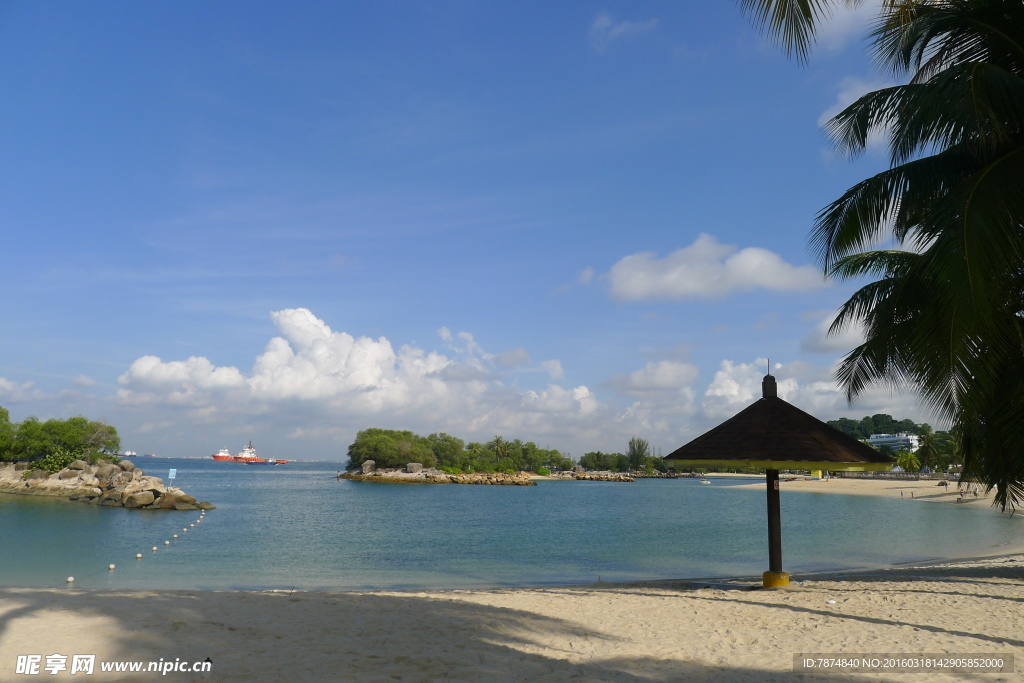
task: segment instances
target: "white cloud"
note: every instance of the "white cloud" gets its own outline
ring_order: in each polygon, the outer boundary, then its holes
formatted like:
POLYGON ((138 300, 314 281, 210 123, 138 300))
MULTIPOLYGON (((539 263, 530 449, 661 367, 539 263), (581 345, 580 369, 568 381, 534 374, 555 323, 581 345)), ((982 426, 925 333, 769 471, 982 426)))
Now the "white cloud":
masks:
MULTIPOLYGON (((138 449, 196 455, 224 446, 226 437, 257 441, 261 451, 285 457, 340 457, 357 430, 373 426, 427 432, 445 431, 473 441, 499 434, 550 444, 578 455, 586 450, 623 450, 630 435, 641 435, 668 452, 732 415, 759 397, 765 361, 740 362, 724 359, 709 384, 698 386, 698 368, 676 354, 647 359, 637 368, 603 381, 603 396, 585 385, 561 387, 562 364, 554 359, 539 364, 552 380, 542 387, 520 388, 483 358, 488 355, 469 333, 448 333, 455 350, 442 353, 409 345, 397 348, 386 338, 356 337, 333 329, 306 309, 289 309, 271 314, 279 335, 270 339, 247 372, 232 366, 218 366, 203 356, 167 361, 143 355, 120 377, 118 426, 135 435, 138 449)), ((781 396, 822 419, 885 412, 901 417, 920 418, 913 398, 871 391, 851 410, 832 378, 833 368, 801 362, 775 363, 781 396)), ((17 385, 20 391, 33 391, 31 386, 17 385)), ((0 392, 11 385, 3 379, 0 392)))
POLYGON ((591 283, 595 275, 595 269, 588 266, 581 271, 577 278, 577 282, 584 285, 587 285, 591 283))
POLYGON ((90 387, 95 385, 96 381, 84 374, 80 374, 74 381, 74 384, 81 387, 90 387))
POLYGON ((561 379, 564 375, 564 371, 560 361, 556 359, 544 361, 541 364, 541 369, 547 373, 553 379, 561 379))
MULTIPOLYGON (((120 378, 119 398, 124 406, 158 405, 181 408, 187 420, 194 423, 222 423, 245 415, 264 414, 275 420, 287 409, 300 416, 294 419, 321 424, 291 425, 288 432, 294 439, 324 432, 312 428, 340 416, 363 427, 368 419, 406 420, 439 428, 493 430, 505 425, 529 424, 544 429, 545 416, 557 414, 559 420, 585 418, 598 409, 597 401, 586 387, 564 388, 550 385, 544 391, 519 391, 487 372, 484 360, 501 358, 483 351, 470 333, 442 330, 441 335, 460 358, 405 345, 396 351, 386 337, 371 339, 334 331, 307 309, 287 309, 270 314, 280 335, 270 340, 247 374, 234 367, 217 367, 205 357, 192 357, 183 361, 164 361, 154 356, 139 357, 120 378)), ((563 372, 558 360, 542 363, 543 369, 557 379, 563 372)), ((526 349, 514 349, 506 360, 517 363, 528 360, 526 349)))
POLYGON ((835 8, 829 20, 821 23, 816 32, 816 45, 830 52, 838 52, 857 40, 865 37, 872 23, 879 15, 881 7, 881 0, 864 0, 852 6, 844 3, 835 8))
MULTIPOLYGON (((854 76, 849 76, 842 79, 839 83, 835 102, 819 116, 817 123, 823 127, 833 118, 864 95, 871 92, 894 85, 892 81, 867 81, 854 76)), ((874 128, 869 134, 866 143, 866 148, 869 153, 876 153, 883 152, 887 147, 888 133, 887 129, 874 128)), ((833 156, 834 152, 828 150, 828 156, 833 156)))
POLYGON ((653 30, 658 25, 658 19, 654 18, 647 20, 635 22, 624 21, 616 23, 609 14, 602 12, 591 23, 589 34, 591 43, 595 51, 602 52, 612 43, 617 41, 632 39, 639 35, 653 30))
POLYGON ((498 354, 493 357, 494 364, 500 367, 508 368, 521 366, 527 364, 530 358, 529 353, 524 347, 518 347, 517 348, 498 354))
POLYGON ((722 245, 713 236, 701 233, 691 246, 674 251, 660 260, 654 253, 644 252, 627 256, 613 265, 608 275, 611 285, 611 295, 618 299, 627 300, 682 299, 705 299, 723 296, 733 292, 760 289, 779 291, 807 291, 826 286, 824 278, 816 268, 810 265, 796 266, 787 263, 778 255, 765 249, 754 247, 739 249, 733 245, 722 245))
POLYGON ((649 362, 642 368, 627 374, 617 375, 608 380, 608 385, 623 394, 633 396, 641 396, 658 392, 678 392, 688 388, 695 382, 699 374, 697 367, 689 363, 676 360, 662 360, 649 362))
POLYGON ((0 402, 17 403, 39 400, 47 398, 46 394, 35 387, 34 382, 29 381, 21 384, 0 376, 0 402))
POLYGON ((864 333, 862 325, 858 324, 846 325, 838 334, 830 336, 828 332, 836 317, 836 312, 831 312, 823 317, 812 329, 805 334, 800 343, 801 350, 812 353, 845 353, 864 342, 864 333))
MULTIPOLYGON (((822 420, 835 419, 842 416, 859 416, 881 412, 891 414, 900 418, 909 417, 919 421, 925 419, 915 397, 910 394, 890 394, 884 387, 870 388, 851 407, 835 380, 835 366, 817 366, 800 360, 786 363, 773 363, 771 374, 777 378, 778 396, 822 420)), ((767 368, 767 359, 757 358, 751 363, 739 363, 724 359, 702 398, 700 408, 709 428, 733 415, 762 396, 761 383, 767 368)))

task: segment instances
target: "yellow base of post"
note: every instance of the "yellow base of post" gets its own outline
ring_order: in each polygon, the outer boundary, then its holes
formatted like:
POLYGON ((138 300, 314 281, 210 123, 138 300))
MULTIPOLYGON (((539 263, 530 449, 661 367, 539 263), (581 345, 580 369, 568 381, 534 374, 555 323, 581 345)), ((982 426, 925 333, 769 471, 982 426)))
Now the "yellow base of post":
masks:
POLYGON ((788 586, 790 582, 790 577, 788 573, 784 572, 767 571, 763 573, 763 588, 775 588, 788 586))
POLYGON ((818 478, 818 479, 822 478, 822 470, 811 470, 811 477, 814 478, 818 478))

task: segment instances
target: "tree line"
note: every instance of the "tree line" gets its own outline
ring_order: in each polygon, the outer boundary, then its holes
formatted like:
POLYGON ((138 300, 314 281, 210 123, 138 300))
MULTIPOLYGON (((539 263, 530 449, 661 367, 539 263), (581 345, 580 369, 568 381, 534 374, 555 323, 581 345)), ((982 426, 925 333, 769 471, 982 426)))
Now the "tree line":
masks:
POLYGON ((357 433, 355 441, 348 447, 349 469, 359 468, 366 460, 372 460, 379 467, 402 467, 411 462, 421 463, 426 467, 436 467, 450 473, 536 471, 543 469, 572 469, 575 465, 574 461, 555 449, 540 448, 535 443, 495 436, 490 442, 467 442, 446 433, 433 433, 426 437, 407 431, 370 428, 357 433))
POLYGON ((0 407, 0 461, 15 461, 19 460, 38 461, 53 457, 69 462, 79 458, 93 461, 100 457, 111 459, 120 451, 120 440, 115 428, 102 422, 92 421, 80 416, 63 419, 49 419, 44 422, 35 417, 30 417, 19 423, 11 423, 8 410, 0 407))
POLYGON ((915 452, 895 451, 889 447, 883 446, 877 449, 891 455, 896 459, 897 465, 908 471, 915 471, 924 467, 940 470, 944 470, 954 464, 963 464, 963 456, 958 443, 957 430, 945 431, 934 431, 928 423, 919 424, 909 419, 897 421, 889 414, 877 414, 870 417, 866 416, 859 421, 847 418, 828 421, 828 424, 853 437, 865 442, 872 434, 896 434, 900 432, 919 435, 919 447, 915 452))

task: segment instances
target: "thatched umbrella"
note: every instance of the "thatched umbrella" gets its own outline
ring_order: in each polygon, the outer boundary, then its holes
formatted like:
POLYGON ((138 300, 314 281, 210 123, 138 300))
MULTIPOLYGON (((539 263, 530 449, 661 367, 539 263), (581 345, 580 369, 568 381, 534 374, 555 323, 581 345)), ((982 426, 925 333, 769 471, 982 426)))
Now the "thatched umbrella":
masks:
POLYGON ((770 374, 765 376, 762 383, 763 397, 728 420, 666 456, 683 466, 765 469, 767 474, 769 557, 769 571, 763 577, 765 588, 787 585, 790 577, 782 571, 781 522, 779 496, 779 469, 848 471, 890 470, 894 463, 892 459, 777 397, 777 380, 770 374))

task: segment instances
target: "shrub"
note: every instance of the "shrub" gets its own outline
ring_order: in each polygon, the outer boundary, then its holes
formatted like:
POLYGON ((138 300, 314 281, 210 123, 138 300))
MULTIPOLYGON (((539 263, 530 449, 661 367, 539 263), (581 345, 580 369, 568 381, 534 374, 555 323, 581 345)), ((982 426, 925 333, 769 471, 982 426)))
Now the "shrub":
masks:
POLYGON ((548 476, 552 473, 550 469, 544 466, 537 468, 536 473, 541 476, 548 476))
POLYGON ((453 475, 462 474, 462 470, 457 467, 449 467, 443 466, 439 468, 442 472, 446 474, 453 475))
POLYGON ((57 447, 51 454, 35 462, 34 465, 38 468, 46 471, 51 474, 55 473, 67 467, 73 462, 78 459, 78 454, 69 451, 61 447, 57 447))

